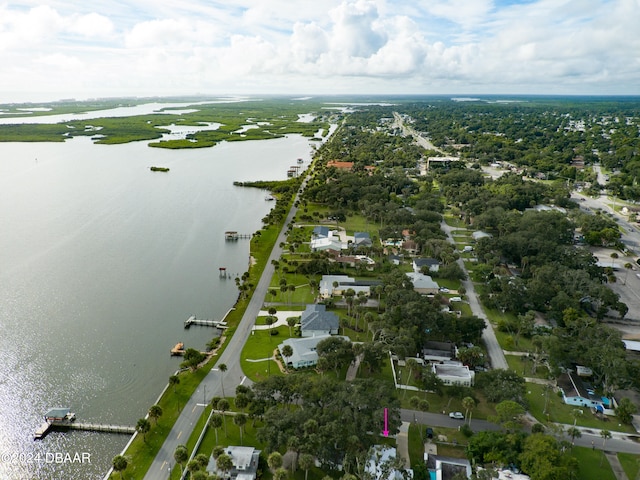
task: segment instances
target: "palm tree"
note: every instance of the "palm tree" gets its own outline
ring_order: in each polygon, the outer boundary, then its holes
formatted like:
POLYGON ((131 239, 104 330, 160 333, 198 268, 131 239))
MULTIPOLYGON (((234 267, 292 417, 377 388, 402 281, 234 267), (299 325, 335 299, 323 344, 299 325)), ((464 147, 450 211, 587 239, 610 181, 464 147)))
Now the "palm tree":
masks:
POLYGON ((279 468, 274 472, 273 476, 273 480, 286 480, 288 476, 288 471, 283 468, 279 468))
POLYGON ((223 479, 227 474, 233 467, 233 462, 231 457, 228 454, 224 453, 219 455, 216 461, 216 465, 218 470, 222 471, 223 475, 223 479))
POLYGON ((287 323, 289 327, 290 335, 290 337, 293 336, 292 333, 292 329, 296 324, 298 320, 298 317, 288 317, 287 319, 287 323))
POLYGON ((216 444, 218 444, 218 430, 223 424, 223 416, 219 414, 213 414, 210 418, 208 423, 209 427, 215 429, 216 444))
POLYGON ((120 473, 120 478, 122 479, 123 478, 123 474, 122 472, 127 468, 128 464, 127 458, 122 455, 116 455, 112 460, 112 464, 113 470, 120 473))
POLYGON ((288 290, 290 294, 288 303, 291 304, 292 302, 292 295, 295 291, 296 290, 296 286, 292 284, 288 285, 288 290))
POLYGON ((149 431, 151 427, 150 423, 146 418, 142 418, 140 419, 139 419, 136 425, 136 431, 142 434, 143 436, 143 440, 146 444, 146 435, 149 431))
POLYGON ((601 430, 600 433, 603 439, 603 450, 602 455, 600 459, 600 466, 602 466, 603 459, 605 455, 604 451, 606 442, 606 440, 612 437, 612 435, 610 431, 606 430, 601 430))
POLYGON ((308 453, 304 453, 300 455, 299 460, 299 464, 301 469, 305 470, 305 480, 307 480, 308 474, 308 470, 314 466, 314 457, 308 453))
POLYGON ((195 472, 200 470, 201 468, 199 462, 194 458, 187 463, 187 472, 188 470, 192 476, 194 472, 195 472))
POLYGON ((265 319, 265 323, 268 327, 269 326, 268 332, 269 338, 269 342, 271 342, 271 327, 274 322, 274 321, 273 317, 270 316, 265 319))
POLYGON ((285 368, 288 372, 288 364, 287 359, 291 357, 293 354, 293 350, 291 346, 289 345, 285 345, 282 349, 281 353, 283 357, 285 360, 285 368))
POLYGON ((462 405, 465 409, 465 417, 466 419, 467 417, 469 426, 470 426, 471 419, 470 414, 475 406, 476 406, 475 401, 472 397, 465 397, 462 401, 462 405))
POLYGON ((205 469, 208 464, 209 458, 208 460, 208 456, 202 453, 198 454, 193 458, 199 463, 201 469, 205 469))
POLYGON ((273 473, 275 473, 278 469, 282 467, 283 461, 282 456, 279 452, 275 451, 277 452, 272 452, 269 456, 267 460, 268 465, 272 472, 273 473))
POLYGON ((222 412, 223 421, 224 425, 225 433, 225 437, 227 436, 226 421, 226 417, 224 414, 230 407, 229 401, 224 398, 223 398, 218 402, 217 407, 217 409, 222 412))
POLYGON ((277 310, 275 307, 271 306, 268 310, 269 315, 272 317, 273 321, 272 323, 275 323, 276 318, 274 318, 277 312, 277 310))
POLYGON ((219 365, 218 368, 221 373, 220 378, 221 387, 222 391, 222 397, 225 397, 224 388, 224 381, 223 383, 224 374, 227 370, 227 365, 223 363, 219 365))
POLYGON ((184 464, 188 459, 189 457, 187 447, 184 445, 178 445, 175 450, 174 453, 174 460, 180 465, 181 469, 181 473, 182 473, 184 464))
POLYGON ((577 427, 573 426, 574 427, 569 427, 567 430, 567 434, 571 437, 572 441, 572 446, 574 445, 575 439, 576 438, 580 438, 581 436, 581 432, 577 427))
POLYGON ((157 404, 151 406, 148 412, 149 417, 154 419, 154 422, 157 426, 158 417, 162 416, 163 412, 162 408, 158 405, 157 404))
POLYGON ((241 445, 243 445, 243 432, 244 426, 247 422, 247 418, 246 414, 242 413, 239 413, 234 416, 234 423, 239 427, 240 433, 241 445))
POLYGON ((177 386, 180 382, 180 378, 177 376, 179 375, 171 375, 169 378, 169 384, 173 386, 174 395, 176 392, 176 384, 177 386))

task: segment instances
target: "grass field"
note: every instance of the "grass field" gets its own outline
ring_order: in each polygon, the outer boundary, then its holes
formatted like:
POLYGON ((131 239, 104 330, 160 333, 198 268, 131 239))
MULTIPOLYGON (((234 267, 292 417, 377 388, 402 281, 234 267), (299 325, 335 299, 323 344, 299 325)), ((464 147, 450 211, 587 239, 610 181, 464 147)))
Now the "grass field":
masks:
POLYGON ((640 455, 629 454, 625 453, 618 453, 617 455, 620 462, 629 480, 635 480, 640 479, 640 455))

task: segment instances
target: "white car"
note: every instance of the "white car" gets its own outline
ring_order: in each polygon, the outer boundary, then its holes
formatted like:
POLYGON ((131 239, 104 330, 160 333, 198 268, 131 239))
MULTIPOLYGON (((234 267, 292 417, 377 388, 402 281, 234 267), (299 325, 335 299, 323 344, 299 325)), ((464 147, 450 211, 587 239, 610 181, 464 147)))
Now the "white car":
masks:
POLYGON ((450 412, 449 415, 450 418, 461 420, 464 420, 464 415, 460 412, 450 412))

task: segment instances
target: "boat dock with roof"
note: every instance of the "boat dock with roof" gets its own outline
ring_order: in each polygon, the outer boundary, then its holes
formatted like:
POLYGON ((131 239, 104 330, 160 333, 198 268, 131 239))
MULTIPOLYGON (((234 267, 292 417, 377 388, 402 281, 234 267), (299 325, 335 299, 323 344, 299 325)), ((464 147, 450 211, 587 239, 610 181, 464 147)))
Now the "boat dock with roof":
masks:
POLYGON ((100 432, 132 434, 137 430, 134 426, 127 426, 108 424, 76 423, 76 414, 71 412, 69 408, 52 408, 44 416, 44 422, 34 431, 34 439, 41 439, 45 437, 50 430, 65 430, 69 429, 100 432))

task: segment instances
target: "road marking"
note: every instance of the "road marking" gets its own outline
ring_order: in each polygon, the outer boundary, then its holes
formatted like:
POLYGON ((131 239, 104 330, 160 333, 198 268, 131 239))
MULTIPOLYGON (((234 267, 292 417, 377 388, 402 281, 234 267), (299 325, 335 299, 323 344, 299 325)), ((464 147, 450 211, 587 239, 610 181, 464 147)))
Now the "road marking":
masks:
MULTIPOLYGON (((180 431, 177 436, 176 439, 179 439, 181 436, 183 432, 181 431, 180 431)), ((164 467, 164 464, 163 465, 164 467)))
POLYGON ((195 411, 198 406, 198 404, 195 404, 192 410, 192 413, 195 412, 195 411))
POLYGON ((165 466, 166 462, 165 460, 162 464, 160 469, 163 470, 165 466))
POLYGON ((242 380, 240 381, 240 385, 242 385, 247 378, 246 376, 243 376, 242 380))

